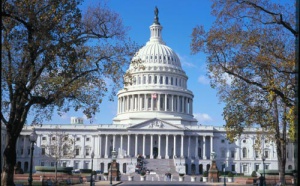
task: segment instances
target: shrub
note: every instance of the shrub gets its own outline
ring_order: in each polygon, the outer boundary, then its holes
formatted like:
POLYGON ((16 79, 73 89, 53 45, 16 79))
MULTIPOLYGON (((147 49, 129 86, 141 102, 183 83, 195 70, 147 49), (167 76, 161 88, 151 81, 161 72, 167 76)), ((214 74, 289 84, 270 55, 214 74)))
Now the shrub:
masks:
POLYGON ((141 171, 140 175, 143 176, 147 173, 145 171, 141 171))
POLYGON ((104 172, 103 174, 104 176, 108 176, 108 172, 104 172))
POLYGON ((203 177, 207 177, 208 176, 208 172, 206 170, 203 174, 203 177))
POLYGON ((83 173, 91 173, 92 169, 80 169, 80 172, 83 173))
POLYGON ((186 174, 180 173, 179 176, 181 176, 181 177, 185 175, 186 174))
POLYGON ((251 175, 253 177, 257 177, 257 175, 256 171, 253 171, 251 175))
POLYGON ((228 175, 228 177, 233 177, 235 175, 231 172, 229 172, 228 175))

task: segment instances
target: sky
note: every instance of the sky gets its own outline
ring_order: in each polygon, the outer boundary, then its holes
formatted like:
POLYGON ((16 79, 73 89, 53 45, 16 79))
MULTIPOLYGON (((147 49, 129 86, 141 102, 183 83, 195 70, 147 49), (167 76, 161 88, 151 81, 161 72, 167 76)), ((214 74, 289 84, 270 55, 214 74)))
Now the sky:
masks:
MULTIPOLYGON (((162 37, 165 43, 176 52, 181 61, 182 67, 188 77, 188 89, 192 91, 194 95, 194 117, 198 120, 198 124, 205 125, 222 126, 225 124, 222 115, 224 104, 220 103, 216 90, 211 87, 207 76, 206 63, 206 57, 203 52, 192 56, 190 46, 192 29, 197 25, 203 25, 206 30, 210 28, 215 18, 210 14, 211 10, 211 2, 207 0, 122 0, 107 0, 106 3, 111 9, 119 14, 123 21, 124 25, 130 28, 128 33, 132 40, 133 40, 143 47, 150 38, 150 33, 149 26, 153 23, 154 17, 154 9, 156 5, 159 11, 159 22, 163 28, 162 33, 162 37)), ((117 107, 117 96, 112 103, 107 96, 100 107, 100 111, 95 115, 92 124, 111 124, 113 119, 116 115, 117 107)), ((71 111, 61 116, 54 114, 50 121, 45 121, 44 124, 69 124, 71 116, 81 117, 85 118, 83 113, 71 111)), ((89 6, 94 6, 100 3, 96 0, 85 0, 80 6, 83 11, 89 6)), ((83 123, 88 124, 92 122, 85 119, 83 123)))

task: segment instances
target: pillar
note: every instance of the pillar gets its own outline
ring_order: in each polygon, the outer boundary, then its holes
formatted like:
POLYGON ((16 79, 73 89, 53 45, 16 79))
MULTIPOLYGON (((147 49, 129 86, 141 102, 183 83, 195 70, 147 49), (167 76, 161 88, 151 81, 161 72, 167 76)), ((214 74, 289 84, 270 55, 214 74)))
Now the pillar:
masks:
POLYGON ((191 136, 189 134, 188 139, 188 156, 187 154, 188 158, 190 158, 190 153, 191 149, 190 146, 191 136))
POLYGON ((139 153, 137 152, 138 150, 138 134, 135 134, 135 152, 134 156, 135 156, 139 153))
POLYGON ((108 153, 107 147, 108 149, 108 134, 106 134, 105 139, 106 137, 105 142, 105 158, 108 158, 108 154, 107 151, 108 153))
POLYGON ((168 141, 168 137, 169 139, 168 134, 166 134, 166 142, 165 155, 165 159, 169 159, 169 155, 168 152, 169 148, 168 145, 169 147, 168 141))
POLYGON ((145 139, 146 135, 144 133, 143 138, 143 157, 146 158, 145 151, 145 139))
POLYGON ((158 159, 161 159, 161 136, 159 133, 158 138, 158 159))
POLYGON ((116 140, 115 139, 116 135, 114 133, 113 138, 113 150, 117 150, 115 148, 115 142, 116 140))
POLYGON ((184 135, 181 135, 181 157, 184 158, 183 150, 184 144, 184 135))
POLYGON ((125 157, 123 155, 123 136, 121 133, 120 138, 120 152, 121 150, 120 154, 121 152, 120 156, 121 158, 125 157))
POLYGON ((127 143, 128 141, 127 148, 127 153, 129 157, 131 157, 130 150, 130 134, 128 134, 128 138, 127 143))
POLYGON ((173 154, 174 158, 178 157, 176 155, 176 135, 174 135, 174 140, 172 141, 174 141, 173 154))
POLYGON ((102 150, 101 152, 102 148, 101 150, 102 146, 102 137, 99 133, 98 137, 99 141, 98 146, 98 152, 100 159, 102 156, 102 150))
POLYGON ((213 152, 213 136, 210 136, 210 152, 213 152))
POLYGON ((153 136, 151 133, 150 140, 150 159, 153 159, 153 136))
POLYGON ((202 155, 203 153, 203 159, 207 159, 206 154, 206 143, 205 145, 206 141, 205 139, 206 137, 207 136, 203 136, 203 150, 202 155))
MULTIPOLYGON (((195 142, 196 140, 195 145, 195 159, 196 159, 200 158, 198 156, 198 137, 196 134, 195 138, 195 142)), ((198 170, 198 169, 197 168, 197 170, 198 170)))

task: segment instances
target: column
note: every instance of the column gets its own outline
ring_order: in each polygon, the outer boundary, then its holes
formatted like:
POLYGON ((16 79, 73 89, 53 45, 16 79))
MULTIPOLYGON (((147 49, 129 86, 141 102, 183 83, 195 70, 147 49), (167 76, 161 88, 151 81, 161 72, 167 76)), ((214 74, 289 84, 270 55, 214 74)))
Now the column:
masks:
POLYGON ((105 139, 105 158, 108 158, 108 152, 107 154, 108 150, 108 134, 106 134, 105 139))
POLYGON ((152 93, 150 94, 151 98, 151 111, 153 111, 153 101, 154 103, 153 95, 152 94, 154 93, 152 93))
POLYGON ((83 135, 83 147, 82 156, 85 157, 85 147, 86 135, 83 135))
POLYGON ((139 93, 138 95, 138 99, 137 103, 138 107, 137 106, 137 111, 140 111, 141 109, 141 98, 139 93))
POLYGON ((198 152, 198 137, 196 134, 195 139, 196 142, 195 143, 195 159, 199 159, 198 152))
POLYGON ((182 95, 181 104, 181 111, 179 111, 183 113, 184 111, 184 97, 182 95))
POLYGON ((169 147, 168 141, 168 137, 169 139, 168 134, 166 134, 166 142, 165 155, 165 159, 169 159, 169 158, 168 149, 169 151, 168 145, 169 147))
POLYGON ((131 157, 130 150, 130 134, 128 134, 128 139, 127 143, 128 141, 127 148, 127 153, 129 157, 131 157))
POLYGON ((118 98, 117 113, 120 113, 120 109, 119 111, 120 107, 120 98, 118 98))
POLYGON ((174 95, 172 95, 171 98, 171 110, 173 113, 174 109, 174 95))
POLYGON ((130 111, 134 111, 134 108, 133 110, 134 106, 134 95, 131 95, 130 107, 130 111))
POLYGON ((114 133, 113 138, 113 150, 117 150, 115 148, 115 139, 116 135, 114 133))
POLYGON ((127 99, 126 103, 127 101, 126 110, 128 113, 129 109, 129 95, 127 95, 127 99))
POLYGON ((165 96, 165 109, 163 110, 167 111, 167 97, 168 97, 166 93, 165 96))
POLYGON ((138 134, 135 134, 135 152, 134 156, 135 156, 139 153, 137 151, 138 149, 138 145, 137 147, 138 143, 138 134))
POLYGON ((206 141, 205 140, 206 136, 203 136, 203 150, 202 155, 203 153, 203 159, 207 159, 206 154, 206 147, 205 149, 206 145, 206 141))
POLYGON ((144 94, 144 103, 145 107, 144 110, 147 110, 148 108, 147 94, 144 94))
POLYGON ((178 157, 176 155, 176 135, 174 135, 174 141, 173 154, 174 158, 178 157))
POLYGON ((179 95, 177 95, 177 110, 175 111, 180 112, 180 108, 179 105, 180 107, 179 100, 179 95))
POLYGON ((153 159, 153 136, 151 133, 150 138, 150 159, 153 159))
POLYGON ((188 155, 187 155, 189 159, 190 157, 190 153, 191 149, 190 148, 190 144, 191 136, 189 134, 188 139, 188 155))
POLYGON ((123 154, 123 136, 121 133, 120 138, 120 152, 121 150, 120 154, 121 153, 120 157, 123 158, 124 157, 123 154))
POLYGON ((181 157, 184 158, 183 150, 184 144, 184 135, 181 135, 181 157))
POLYGON ((158 159, 161 159, 161 136, 159 133, 158 138, 158 159))
POLYGON ((211 152, 215 151, 213 149, 213 136, 210 136, 210 152, 211 152))
POLYGON ((94 151, 95 154, 96 152, 96 148, 95 141, 96 135, 92 135, 93 143, 93 148, 95 148, 90 150, 94 151))
POLYGON ((102 137, 99 133, 99 145, 98 152, 100 159, 102 156, 102 151, 101 153, 102 148, 101 150, 102 142, 102 137))
POLYGON ((146 158, 145 151, 145 139, 146 135, 144 133, 143 136, 143 157, 146 158))
POLYGON ((160 106, 160 104, 161 94, 158 94, 158 100, 157 105, 158 109, 156 110, 160 111, 161 104, 160 106))

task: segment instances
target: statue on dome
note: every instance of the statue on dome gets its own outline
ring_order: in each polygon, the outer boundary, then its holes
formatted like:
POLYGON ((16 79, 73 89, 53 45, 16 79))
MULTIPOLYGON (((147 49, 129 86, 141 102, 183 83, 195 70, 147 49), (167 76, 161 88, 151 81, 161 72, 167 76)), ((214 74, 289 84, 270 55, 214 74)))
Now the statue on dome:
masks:
POLYGON ((160 24, 158 20, 159 20, 158 15, 159 11, 156 5, 154 11, 155 16, 154 23, 159 24, 160 24))

